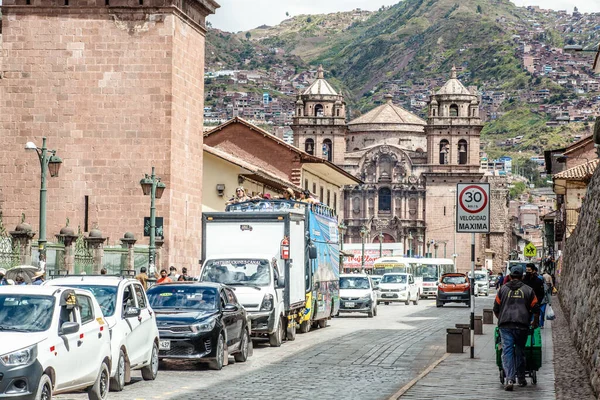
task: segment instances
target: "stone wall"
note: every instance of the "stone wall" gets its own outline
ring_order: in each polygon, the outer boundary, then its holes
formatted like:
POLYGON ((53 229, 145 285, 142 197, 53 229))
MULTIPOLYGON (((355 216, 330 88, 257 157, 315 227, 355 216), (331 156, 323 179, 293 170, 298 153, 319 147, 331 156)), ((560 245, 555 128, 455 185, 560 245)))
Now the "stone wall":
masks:
POLYGON ((568 238, 564 256, 564 263, 559 279, 559 296, 566 315, 570 316, 569 323, 575 344, 590 374, 591 382, 596 393, 600 393, 600 228, 600 169, 595 172, 587 192, 582 207, 578 225, 572 235, 568 238))

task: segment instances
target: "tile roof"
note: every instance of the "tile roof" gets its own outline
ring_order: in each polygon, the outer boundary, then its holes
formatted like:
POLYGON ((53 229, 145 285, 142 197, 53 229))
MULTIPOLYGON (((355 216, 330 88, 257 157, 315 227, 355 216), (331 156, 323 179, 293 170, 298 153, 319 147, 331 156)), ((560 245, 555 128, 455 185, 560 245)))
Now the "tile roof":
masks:
POLYGON ((588 181, 592 176, 600 163, 600 159, 595 159, 582 164, 563 171, 553 176, 553 180, 559 179, 579 181, 588 181))
POLYGON ((393 104, 391 98, 386 96, 387 99, 386 103, 351 121, 348 125, 367 124, 412 124, 421 126, 416 130, 419 132, 423 132, 423 127, 427 124, 424 120, 402 108, 393 104))
POLYGON ((436 95, 447 95, 452 94, 469 95, 473 95, 457 78, 456 72, 456 68, 453 66, 451 73, 451 78, 445 83, 443 87, 436 92, 436 95))

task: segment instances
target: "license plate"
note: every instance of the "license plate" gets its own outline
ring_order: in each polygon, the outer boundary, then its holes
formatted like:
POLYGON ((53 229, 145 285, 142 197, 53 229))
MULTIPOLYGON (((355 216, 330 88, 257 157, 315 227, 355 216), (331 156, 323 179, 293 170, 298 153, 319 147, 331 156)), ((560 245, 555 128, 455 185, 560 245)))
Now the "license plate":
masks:
POLYGON ((171 346, 171 342, 167 340, 160 340, 159 343, 159 350, 169 350, 171 346))
POLYGON ((392 298, 394 297, 398 297, 394 294, 390 294, 392 293, 388 294, 385 294, 382 296, 392 298))
POLYGON ((450 297, 450 300, 458 300, 458 297, 456 296, 452 296, 454 297, 450 297))
POLYGON ((345 307, 350 308, 351 308, 355 307, 355 303, 353 302, 346 302, 345 305, 345 307))

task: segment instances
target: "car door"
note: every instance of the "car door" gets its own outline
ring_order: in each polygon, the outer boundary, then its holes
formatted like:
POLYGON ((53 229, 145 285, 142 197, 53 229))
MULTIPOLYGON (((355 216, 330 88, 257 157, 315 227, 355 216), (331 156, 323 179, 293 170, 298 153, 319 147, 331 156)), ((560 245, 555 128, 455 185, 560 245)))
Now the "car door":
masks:
POLYGON ((102 355, 97 351, 101 346, 102 335, 107 334, 100 329, 104 324, 103 320, 98 322, 97 318, 102 318, 95 315, 93 300, 90 296, 82 294, 77 294, 77 299, 79 306, 77 311, 79 316, 80 324, 80 328, 78 335, 77 345, 79 349, 79 361, 78 366, 79 378, 76 385, 86 385, 94 382, 97 378, 102 360, 102 355))
POLYGON ((143 353, 145 351, 143 335, 142 331, 140 329, 142 319, 141 312, 139 316, 128 316, 124 313, 130 308, 139 309, 133 285, 130 283, 126 283, 123 290, 122 297, 122 306, 120 312, 120 323, 124 325, 123 331, 125 336, 125 343, 128 355, 132 366, 139 363, 143 353))
POLYGON ((234 325, 233 332, 235 339, 235 343, 239 343, 241 341, 242 331, 244 323, 244 319, 243 308, 236 298, 235 294, 232 290, 228 288, 224 288, 229 304, 237 305, 237 311, 231 313, 234 317, 234 325))
POLYGON ((226 293, 224 288, 221 288, 220 293, 221 307, 223 318, 224 329, 226 333, 227 339, 227 346, 231 347, 236 343, 235 324, 236 326, 235 312, 225 311, 225 307, 228 303, 229 300, 226 293))
POLYGON ((154 313, 149 307, 146 295, 141 285, 137 283, 132 283, 132 285, 135 296, 137 306, 140 310, 140 315, 138 318, 139 324, 132 334, 134 337, 134 341, 139 344, 139 355, 137 359, 131 363, 133 368, 137 364, 143 363, 149 359, 151 354, 154 339, 154 335, 156 324, 154 313))
POLYGON ((71 308, 66 306, 59 306, 58 314, 58 330, 56 340, 50 347, 50 351, 54 352, 56 362, 54 366, 55 372, 55 390, 60 390, 71 387, 77 384, 79 372, 79 365, 81 362, 81 349, 78 344, 80 332, 68 334, 61 334, 61 326, 68 322, 80 324, 79 331, 81 327, 79 316, 75 308, 71 308))

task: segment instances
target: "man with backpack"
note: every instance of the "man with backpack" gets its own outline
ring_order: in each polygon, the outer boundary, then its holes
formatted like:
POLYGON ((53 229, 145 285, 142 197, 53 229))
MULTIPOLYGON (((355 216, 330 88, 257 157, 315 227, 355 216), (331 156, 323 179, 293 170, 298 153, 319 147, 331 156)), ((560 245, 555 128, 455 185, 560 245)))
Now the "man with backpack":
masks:
POLYGON ((498 324, 502 345, 502 362, 506 377, 505 390, 512 391, 517 379, 519 386, 526 386, 525 373, 525 347, 531 326, 537 327, 539 322, 539 306, 537 298, 532 288, 524 284, 522 280, 524 273, 522 265, 514 265, 510 273, 510 280, 500 288, 496 297, 493 309, 494 313, 498 319, 498 324), (534 315, 533 321, 530 317, 534 315))

